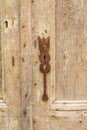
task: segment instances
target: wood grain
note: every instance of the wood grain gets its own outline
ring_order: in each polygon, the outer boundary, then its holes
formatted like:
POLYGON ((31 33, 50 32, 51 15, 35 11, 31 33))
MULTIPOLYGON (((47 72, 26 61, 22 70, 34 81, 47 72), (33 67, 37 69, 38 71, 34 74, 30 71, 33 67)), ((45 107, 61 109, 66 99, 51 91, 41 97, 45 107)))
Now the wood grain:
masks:
POLYGON ((32 90, 31 92, 32 88, 32 59, 34 58, 32 54, 32 47, 31 30, 31 0, 21 0, 20 3, 21 3, 20 6, 21 17, 20 20, 21 21, 20 24, 20 31, 21 35, 20 33, 21 45, 21 81, 22 97, 22 129, 25 130, 32 130, 32 103, 31 105, 32 97, 32 90))
POLYGON ((87 34, 86 29, 87 19, 86 21, 87 11, 87 2, 84 0, 60 0, 56 0, 56 4, 54 0, 46 1, 38 0, 33 0, 32 3, 32 33, 33 55, 33 87, 32 91, 33 103, 32 109, 33 121, 33 129, 36 130, 40 129, 43 130, 71 130, 86 130, 87 128, 87 120, 86 122, 87 116, 87 100, 86 102, 87 96, 87 92, 86 81, 87 75, 86 62, 87 58, 86 53, 87 48, 86 41, 87 34), (42 74, 40 72, 38 68, 40 63, 38 60, 39 51, 38 48, 38 43, 37 38, 38 36, 43 37, 51 36, 51 48, 50 52, 51 58, 51 67, 52 69, 49 75, 47 80, 48 84, 48 92, 49 100, 47 103, 43 103, 41 96, 43 92, 42 86, 43 86, 42 74))
POLYGON ((56 1, 56 42, 56 98, 58 98, 60 100, 87 100, 87 66, 86 68, 87 60, 87 32, 86 28, 87 24, 87 17, 86 19, 87 13, 87 2, 83 0, 82 1, 70 0, 67 1, 65 0, 58 1, 60 0, 56 1))
POLYGON ((5 101, 7 105, 8 109, 8 125, 9 123, 8 129, 11 130, 21 130, 21 93, 20 76, 20 70, 21 66, 20 61, 20 45, 19 26, 19 8, 20 8, 19 4, 19 0, 3 0, 2 5, 3 3, 3 10, 2 8, 3 13, 2 26, 2 45, 4 45, 4 47, 2 47, 3 53, 4 53, 3 57, 4 59, 3 63, 4 67, 4 72, 6 72, 2 75, 4 75, 4 80, 5 80, 4 84, 5 90, 5 101), (12 57, 14 57, 14 58, 15 63, 13 67, 12 61, 12 57))

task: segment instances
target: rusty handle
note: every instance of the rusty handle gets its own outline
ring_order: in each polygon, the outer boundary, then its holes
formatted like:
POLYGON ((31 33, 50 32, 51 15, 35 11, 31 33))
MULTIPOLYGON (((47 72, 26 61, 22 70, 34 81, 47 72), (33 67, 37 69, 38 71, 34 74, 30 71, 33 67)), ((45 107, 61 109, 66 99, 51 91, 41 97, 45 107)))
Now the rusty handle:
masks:
POLYGON ((48 99, 47 91, 46 88, 47 90, 46 83, 46 74, 44 72, 43 76, 44 80, 44 92, 42 98, 43 101, 47 101, 48 99))
POLYGON ((50 43, 50 39, 48 36, 45 40, 45 38, 41 39, 42 38, 38 37, 39 45, 40 54, 39 59, 41 63, 40 66, 40 70, 43 74, 43 83, 44 81, 43 86, 44 84, 43 92, 44 90, 42 98, 43 101, 47 101, 48 100, 47 89, 47 84, 46 79, 47 81, 46 76, 46 75, 49 71, 50 73, 50 63, 49 65, 50 57, 49 53, 50 43))

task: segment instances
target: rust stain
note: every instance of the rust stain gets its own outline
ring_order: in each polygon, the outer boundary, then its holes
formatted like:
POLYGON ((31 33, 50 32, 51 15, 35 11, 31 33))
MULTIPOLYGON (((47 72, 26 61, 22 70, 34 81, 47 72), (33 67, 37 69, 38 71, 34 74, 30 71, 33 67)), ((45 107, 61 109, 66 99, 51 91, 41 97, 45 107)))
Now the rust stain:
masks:
POLYGON ((32 32, 34 29, 35 28, 32 28, 32 32))
POLYGON ((34 42, 34 46, 36 49, 36 39, 34 42))
POLYGON ((14 25, 15 17, 12 19, 12 27, 14 25))
POLYGON ((25 60, 22 56, 22 61, 25 62, 25 60))
POLYGON ((25 28, 25 25, 23 25, 22 28, 25 28))
POLYGON ((81 119, 79 122, 80 123, 82 123, 81 119))
POLYGON ((45 33, 48 33, 47 29, 46 31, 45 29, 45 33))
POLYGON ((27 114, 27 111, 25 110, 24 109, 23 114, 26 118, 27 114))
POLYGON ((15 59, 13 55, 12 57, 12 63, 13 67, 15 63, 15 59))
POLYGON ((54 88, 54 85, 52 85, 52 88, 54 88))
POLYGON ((23 46, 26 47, 26 43, 25 42, 23 46))
POLYGON ((6 19, 5 23, 5 27, 8 28, 8 21, 6 19))
POLYGON ((28 93, 26 93, 25 96, 26 99, 28 97, 28 93))
POLYGON ((34 0, 31 0, 32 3, 34 3, 34 0))
POLYGON ((38 83, 34 83, 34 86, 38 85, 36 84, 38 83))
POLYGON ((34 125, 36 122, 34 119, 33 121, 34 125))

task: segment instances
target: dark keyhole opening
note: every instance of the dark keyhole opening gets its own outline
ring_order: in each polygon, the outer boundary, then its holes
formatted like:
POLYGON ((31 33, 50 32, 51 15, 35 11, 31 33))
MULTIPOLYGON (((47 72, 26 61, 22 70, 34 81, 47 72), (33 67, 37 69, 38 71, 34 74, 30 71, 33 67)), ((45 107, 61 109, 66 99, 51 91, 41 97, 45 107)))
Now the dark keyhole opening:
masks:
POLYGON ((5 21, 5 27, 8 28, 8 21, 5 21))
POLYGON ((46 56, 44 56, 44 61, 46 58, 46 56))

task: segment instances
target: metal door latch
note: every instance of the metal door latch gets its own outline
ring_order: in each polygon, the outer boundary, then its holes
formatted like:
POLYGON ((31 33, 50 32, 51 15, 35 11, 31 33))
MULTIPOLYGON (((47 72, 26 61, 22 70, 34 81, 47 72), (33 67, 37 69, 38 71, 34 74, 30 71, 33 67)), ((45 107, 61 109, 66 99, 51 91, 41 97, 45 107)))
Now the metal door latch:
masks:
POLYGON ((43 101, 47 101, 48 99, 47 91, 47 87, 46 84, 47 86, 46 79, 46 73, 47 75, 48 71, 49 73, 51 68, 49 63, 50 59, 49 51, 50 47, 50 37, 44 38, 42 38, 38 37, 39 47, 40 52, 39 59, 41 63, 40 66, 40 70, 43 74, 43 78, 44 82, 43 80, 44 84, 44 90, 42 98, 43 101))

